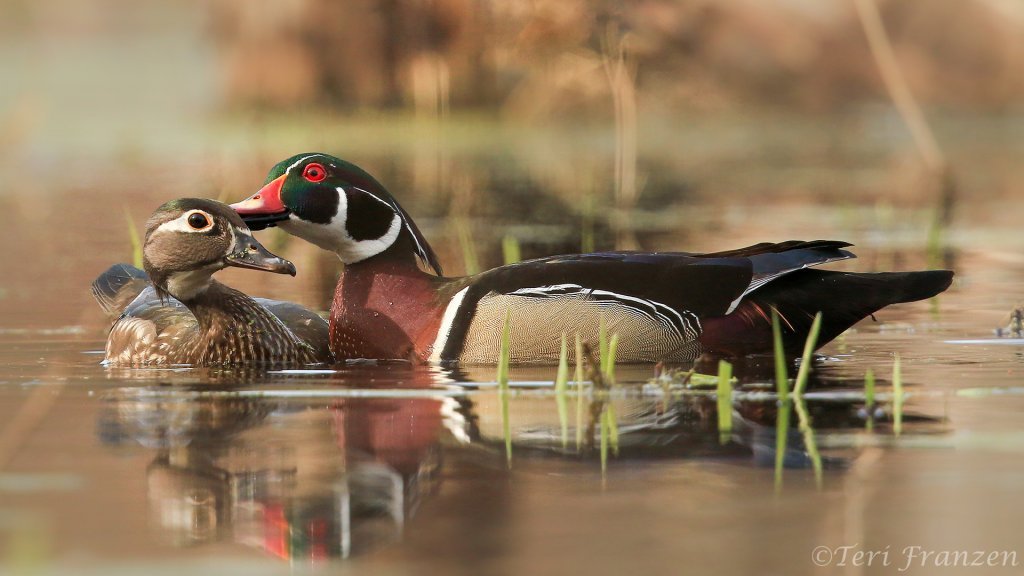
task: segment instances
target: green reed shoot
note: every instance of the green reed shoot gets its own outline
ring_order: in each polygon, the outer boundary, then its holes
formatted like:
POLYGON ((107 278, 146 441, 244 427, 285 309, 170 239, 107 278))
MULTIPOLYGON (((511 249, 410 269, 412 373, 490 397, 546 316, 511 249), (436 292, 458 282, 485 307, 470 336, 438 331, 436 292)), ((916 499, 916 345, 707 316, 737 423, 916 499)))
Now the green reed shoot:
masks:
MULTIPOLYGON (((605 417, 607 422, 609 438, 613 452, 615 456, 619 456, 619 431, 617 425, 617 420, 613 404, 610 397, 605 406, 605 417)), ((604 375, 607 389, 610 390, 615 384, 614 375, 618 340, 618 333, 611 335, 608 353, 607 369, 604 375)))
POLYGON ((123 209, 128 229, 129 237, 132 248, 132 263, 137 268, 143 268, 143 250, 142 241, 137 228, 126 205, 123 209))
POLYGON ((794 401, 794 408, 797 413, 799 422, 799 428, 803 435, 808 454, 811 459, 817 485, 821 487, 823 475, 821 458, 817 448, 816 441, 809 414, 803 396, 809 377, 812 355, 817 343, 822 319, 822 315, 819 311, 815 316, 806 340, 801 361, 793 391, 794 401))
POLYGON ((876 383, 873 371, 869 368, 865 374, 865 404, 866 420, 865 424, 866 430, 871 431, 874 427, 875 393, 875 387, 876 383))
POLYGON ((784 400, 780 400, 778 404, 776 427, 775 481, 775 489, 777 493, 781 491, 783 483, 783 475, 785 456, 787 448, 790 418, 792 407, 792 402, 788 397, 784 400))
POLYGON ((822 319, 822 315, 819 311, 815 316, 804 346, 803 353, 794 388, 794 395, 802 395, 806 388, 811 365, 811 358, 816 346, 820 330, 822 319))
POLYGON ((728 362, 720 359, 718 368, 717 405, 718 425, 721 443, 726 443, 732 430, 732 385, 731 381, 732 371, 732 365, 728 362))
POLYGON ((463 256, 464 267, 466 275, 473 275, 480 272, 480 266, 477 254, 474 237, 468 223, 462 217, 456 217, 454 222, 463 256))
POLYGON ((778 493, 782 488, 784 463, 787 447, 790 416, 792 408, 789 397, 789 386, 787 365, 778 312, 773 307, 772 314, 772 324, 775 370, 777 393, 776 452, 775 463, 775 488, 778 493))
POLYGON ((799 422, 799 428, 802 434, 808 455, 811 460, 816 482, 819 489, 822 486, 823 476, 823 471, 822 460, 817 447, 815 435, 811 423, 805 400, 802 395, 795 395, 793 405, 797 413, 799 422))
POLYGON ((899 353, 895 354, 892 374, 893 398, 893 430, 895 435, 899 436, 902 431, 904 396, 904 392, 901 371, 901 359, 899 353))
POLYGON ((561 342, 559 362, 554 386, 555 390, 555 395, 561 431, 562 448, 566 448, 568 441, 568 422, 567 391, 567 386, 569 370, 568 365, 567 342, 566 334, 563 332, 561 342))
POLYGON ((577 400, 576 409, 576 447, 579 451, 582 447, 584 436, 583 418, 584 398, 583 391, 584 369, 584 361, 582 341, 579 333, 576 333, 575 340, 575 357, 576 361, 575 376, 577 400))
MULTIPOLYGON (((684 380, 685 384, 690 388, 716 388, 718 384, 718 376, 714 375, 698 373, 691 369, 686 376, 684 380)), ((733 378, 733 382, 737 382, 737 378, 733 378)))
POLYGON ((599 323, 599 351, 600 355, 599 364, 596 368, 598 372, 593 377, 595 393, 603 401, 599 417, 600 443, 602 474, 607 470, 607 459, 609 444, 617 457, 619 451, 619 433, 617 425, 617 421, 609 392, 614 384, 614 369, 618 343, 618 334, 613 334, 609 339, 604 317, 602 316, 599 323))
POLYGON ((512 264, 521 261, 521 250, 518 238, 510 234, 506 234, 502 240, 502 246, 504 262, 506 264, 512 264))
POLYGON ((506 310, 501 336, 499 360, 497 371, 497 380, 501 405, 503 432, 505 443, 507 463, 511 468, 512 450, 512 442, 509 403, 509 379, 511 347, 510 342, 510 310, 506 310))

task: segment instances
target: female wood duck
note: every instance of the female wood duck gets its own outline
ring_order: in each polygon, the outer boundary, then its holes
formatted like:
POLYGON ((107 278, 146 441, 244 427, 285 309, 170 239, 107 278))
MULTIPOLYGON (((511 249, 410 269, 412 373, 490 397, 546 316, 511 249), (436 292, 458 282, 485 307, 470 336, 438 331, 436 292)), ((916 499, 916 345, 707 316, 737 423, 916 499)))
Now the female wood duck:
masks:
POLYGON ((328 325, 320 316, 294 303, 254 299, 212 279, 214 273, 228 266, 295 275, 295 265, 270 253, 254 239, 241 218, 225 204, 209 200, 186 198, 165 203, 148 219, 143 250, 145 272, 124 264, 114 265, 92 283, 93 294, 108 314, 116 317, 106 343, 106 362, 111 365, 130 366, 178 364, 208 365, 288 364, 297 365, 332 361, 328 345, 328 325))
POLYGON ((357 166, 323 153, 296 154, 272 168, 264 186, 253 196, 232 205, 254 231, 273 225, 337 254, 346 266, 336 289, 330 316, 330 347, 338 358, 411 358, 435 363, 496 364, 504 316, 509 313, 512 363, 549 363, 557 361, 562 333, 579 335, 593 346, 603 317, 609 333, 619 333, 619 362, 690 361, 703 352, 730 357, 772 350, 770 311, 776 308, 784 321, 784 341, 789 351, 800 350, 815 313, 822 310, 824 318, 819 344, 826 343, 863 318, 889 304, 919 300, 936 295, 951 285, 952 271, 936 271, 867 274, 812 270, 812 266, 854 257, 840 241, 764 243, 732 251, 707 254, 617 252, 547 257, 499 267, 471 277, 444 278, 435 253, 407 213, 378 181, 357 166), (437 274, 422 271, 417 260, 437 274))

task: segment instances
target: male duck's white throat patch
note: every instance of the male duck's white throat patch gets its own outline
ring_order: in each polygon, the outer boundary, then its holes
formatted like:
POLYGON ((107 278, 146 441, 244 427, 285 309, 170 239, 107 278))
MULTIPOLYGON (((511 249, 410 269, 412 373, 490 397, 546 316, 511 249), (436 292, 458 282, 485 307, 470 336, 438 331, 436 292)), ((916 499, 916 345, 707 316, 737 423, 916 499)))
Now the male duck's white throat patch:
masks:
POLYGON ((395 213, 386 231, 381 237, 374 239, 355 240, 348 232, 346 225, 348 214, 348 200, 344 190, 339 189, 337 213, 328 224, 318 224, 301 219, 293 213, 289 215, 289 219, 278 224, 284 231, 304 239, 323 249, 335 252, 344 263, 349 264, 361 261, 381 253, 388 249, 397 239, 402 230, 403 222, 399 214, 395 213))

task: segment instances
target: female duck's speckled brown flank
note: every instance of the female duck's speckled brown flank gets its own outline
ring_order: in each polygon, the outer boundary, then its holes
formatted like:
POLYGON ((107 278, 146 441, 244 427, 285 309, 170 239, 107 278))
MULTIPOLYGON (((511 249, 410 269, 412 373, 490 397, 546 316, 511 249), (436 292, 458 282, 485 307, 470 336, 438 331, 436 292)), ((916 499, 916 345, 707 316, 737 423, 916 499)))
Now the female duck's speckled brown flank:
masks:
POLYGON ((297 304, 253 298, 212 279, 213 274, 227 265, 295 275, 294 265, 270 253, 254 239, 238 215, 224 204, 204 199, 180 199, 161 206, 147 222, 144 255, 145 272, 123 263, 113 266, 95 280, 92 287, 95 298, 114 320, 106 346, 106 363, 117 366, 134 366, 179 364, 198 365, 301 365, 331 361, 327 322, 317 314, 297 304))

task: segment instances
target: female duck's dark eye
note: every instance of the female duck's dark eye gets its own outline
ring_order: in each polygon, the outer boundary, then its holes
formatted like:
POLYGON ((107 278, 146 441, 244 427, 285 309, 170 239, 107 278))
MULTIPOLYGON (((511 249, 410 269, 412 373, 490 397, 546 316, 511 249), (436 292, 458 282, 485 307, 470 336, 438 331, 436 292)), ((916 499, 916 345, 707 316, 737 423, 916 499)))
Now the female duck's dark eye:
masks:
POLYGON ((311 182, 318 182, 323 181, 326 177, 326 171, 322 165, 317 163, 311 163, 306 166, 302 173, 304 178, 311 182))
POLYGON ((188 216, 187 222, 192 229, 200 230, 209 227, 210 223, 206 215, 199 212, 195 212, 188 216))

